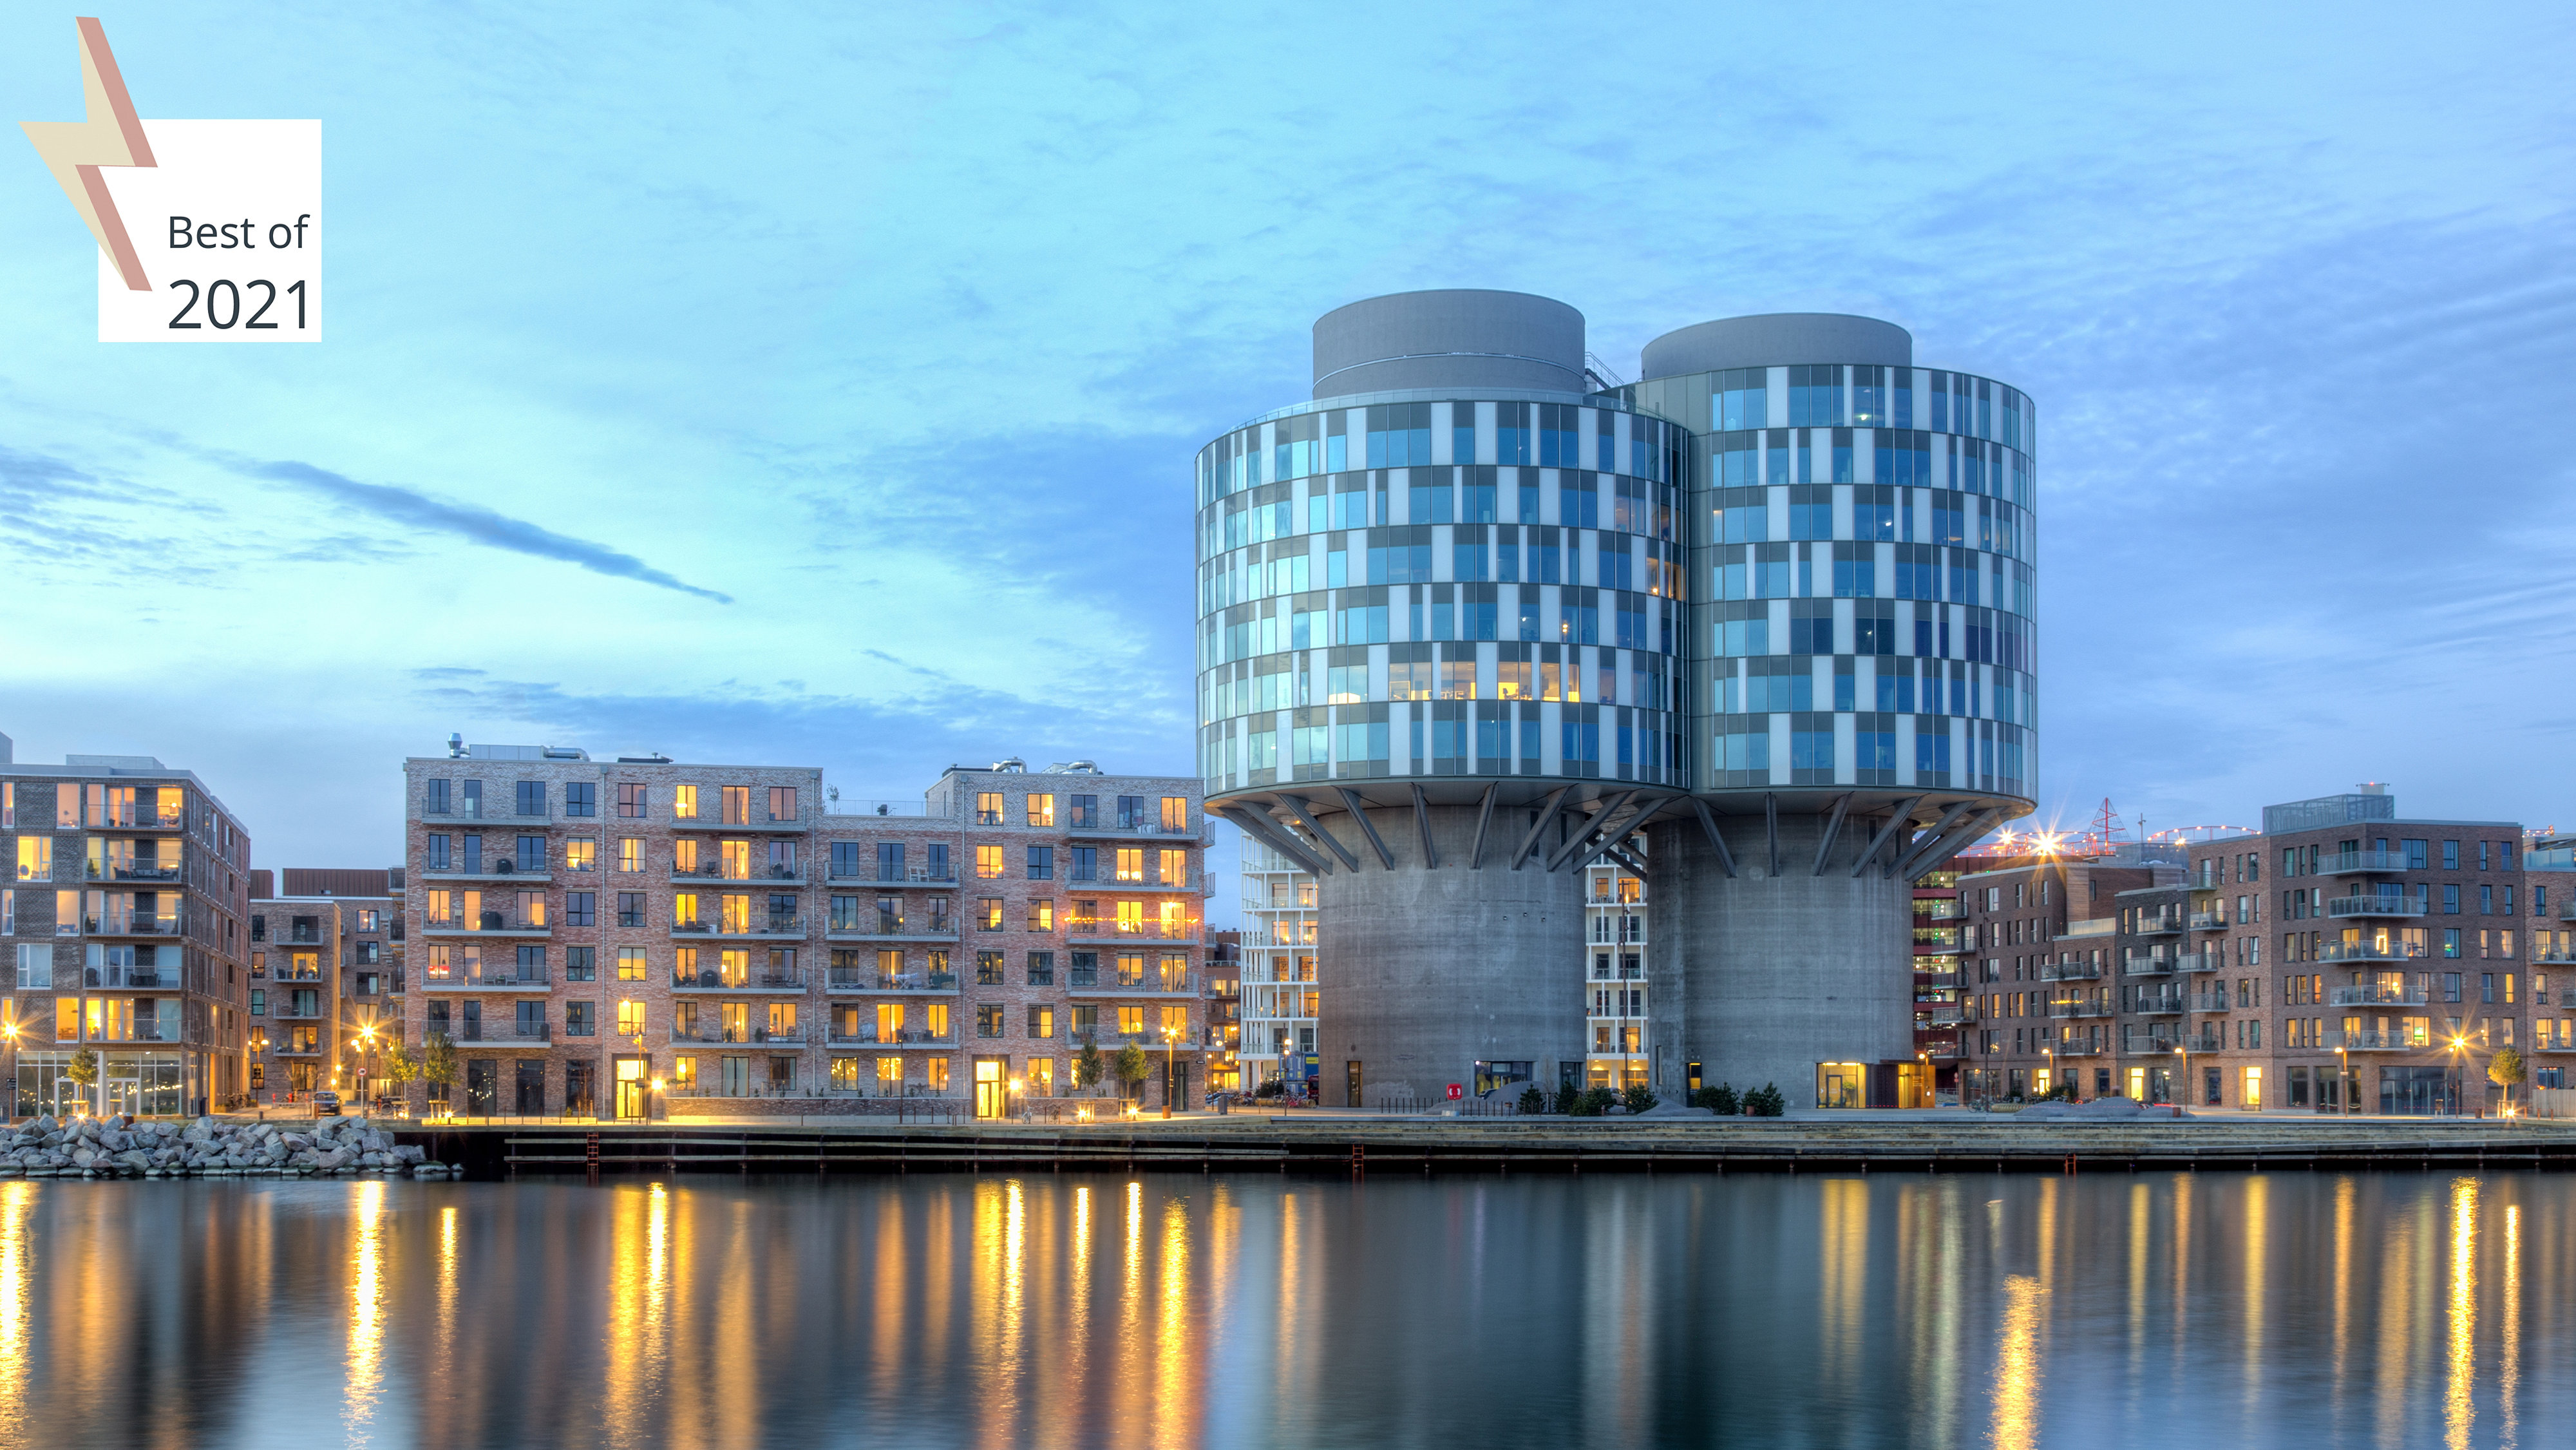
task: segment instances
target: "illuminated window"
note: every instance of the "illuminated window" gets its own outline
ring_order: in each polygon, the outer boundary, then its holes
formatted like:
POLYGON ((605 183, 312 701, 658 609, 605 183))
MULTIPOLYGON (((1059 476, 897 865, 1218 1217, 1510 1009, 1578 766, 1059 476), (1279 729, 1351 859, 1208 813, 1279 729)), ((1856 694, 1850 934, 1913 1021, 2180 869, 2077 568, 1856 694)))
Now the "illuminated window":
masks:
POLYGON ((877 1009, 878 1041, 890 1043, 900 1041, 904 1027, 905 1007, 899 1003, 879 1004, 877 1009))
POLYGON ((1143 904, 1135 901, 1121 901, 1116 903, 1116 931, 1121 934, 1141 934, 1144 929, 1143 904))
POLYGON ((748 880, 751 876, 751 843, 744 839, 729 839, 718 842, 720 872, 725 880, 748 880))
POLYGON ((978 899, 978 931, 999 931, 1003 929, 1003 918, 1004 900, 999 897, 983 897, 978 899))
POLYGON ((1120 848, 1114 852, 1115 866, 1115 880, 1122 883, 1142 883, 1145 879, 1144 859, 1146 853, 1141 849, 1120 848))
POLYGON ((1166 796, 1161 799, 1162 829, 1168 832, 1186 832, 1188 828, 1188 798, 1181 796, 1166 796))
POLYGON ((975 865, 977 876, 981 879, 997 879, 1002 876, 1004 868, 1004 847, 997 845, 980 845, 975 848, 975 865))
MULTIPOLYGON (((621 981, 642 981, 646 979, 646 949, 639 946, 626 946, 618 948, 617 979, 621 981)), ((693 954, 693 949, 681 949, 686 952, 693 954)))
POLYGON ((1027 908, 1027 930, 1035 932, 1048 932, 1055 929, 1055 902, 1051 899, 1043 899, 1029 902, 1027 908))
POLYGON ((675 819, 685 820, 698 819, 698 788, 694 785, 674 786, 673 815, 675 819))
POLYGON ((739 786, 720 787, 720 825, 750 825, 750 788, 739 786))
POLYGON ((877 1091, 882 1096, 897 1096, 901 1094, 903 1081, 902 1058, 895 1056, 880 1056, 876 1061, 877 1091))
POLYGON ((618 844, 618 870, 623 873, 640 873, 643 869, 643 842, 641 838, 621 838, 618 844))
POLYGON ((1052 1006, 1031 1004, 1026 1009, 1027 1036, 1037 1040, 1048 1040, 1054 1036, 1054 1010, 1052 1006))
POLYGON ((935 1040, 947 1040, 951 1035, 948 1005, 943 1003, 930 1003, 925 1006, 926 1027, 931 1038, 935 1040))
POLYGON ((1179 1004, 1165 1005, 1160 1008, 1160 1029, 1166 1040, 1186 1040, 1189 1035, 1188 1006, 1179 1004))
POLYGON ((688 875, 697 873, 700 867, 700 841, 694 838, 681 838, 672 843, 674 874, 688 875))
POLYGON ((1188 884, 1188 853, 1184 850, 1167 849, 1159 852, 1157 882, 1161 885, 1169 887, 1182 887, 1188 884))
POLYGON ((730 987, 739 987, 749 985, 750 952, 740 949, 729 949, 718 952, 720 984, 730 987))
POLYGON ((927 1085, 932 1093, 944 1093, 948 1087, 950 1063, 944 1058, 932 1058, 925 1064, 927 1085))
POLYGON ((793 1041, 799 1037, 798 1014, 798 1004, 791 1002, 775 1002, 767 1005, 767 1030, 770 1041, 793 1041))
POLYGON ((855 1094, 860 1091, 860 1058, 836 1056, 830 1059, 829 1070, 829 1089, 834 1092, 855 1094))
POLYGON ((769 819, 773 822, 792 822, 798 820, 798 801, 796 788, 791 786, 778 786, 769 788, 769 819))
POLYGON ((1115 959, 1115 986, 1124 989, 1136 989, 1145 986, 1144 956, 1140 954, 1120 954, 1115 959))
POLYGON ((52 837, 38 835, 22 835, 17 842, 17 880, 49 880, 52 872, 52 837))
POLYGON ((1025 824, 1038 827, 1053 827, 1056 823, 1055 796, 1051 793, 1031 793, 1025 799, 1025 824))
POLYGON ((1145 1032, 1145 1009, 1142 1005, 1129 1006, 1123 1005, 1116 1008, 1117 1032, 1123 1036, 1134 1038, 1143 1036, 1145 1032))
POLYGON ((588 872, 596 870, 597 842, 595 838, 575 837, 565 841, 565 868, 570 871, 588 872))
POLYGON ((696 893, 675 893, 673 900, 673 919, 675 928, 684 930, 697 929, 701 926, 699 915, 699 898, 696 893))
POLYGON ((696 1059, 694 1055, 683 1055, 674 1058, 673 1071, 671 1081, 674 1087, 684 1089, 694 1088, 697 1082, 696 1059))
POLYGON ((977 793, 977 823, 983 825, 1004 825, 1005 797, 1001 791, 977 793))
POLYGON ((747 894, 729 893, 720 897, 721 911, 721 923, 719 929, 729 935, 749 932, 751 898, 747 894))
POLYGON ((1034 1058, 1029 1061, 1027 1071, 1027 1090, 1030 1096, 1052 1097, 1055 1075, 1053 1058, 1034 1058))

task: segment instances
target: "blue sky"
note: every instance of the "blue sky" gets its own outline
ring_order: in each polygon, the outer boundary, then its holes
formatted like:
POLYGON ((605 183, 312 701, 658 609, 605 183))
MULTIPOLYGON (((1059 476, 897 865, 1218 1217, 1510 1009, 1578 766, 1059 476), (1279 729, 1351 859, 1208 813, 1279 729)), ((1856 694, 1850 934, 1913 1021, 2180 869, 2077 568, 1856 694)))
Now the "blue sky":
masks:
MULTIPOLYGON (((467 738, 824 766, 846 796, 908 796, 953 760, 1097 758, 1112 770, 1189 768, 1189 455, 1207 436, 1305 393, 1311 318, 1351 298, 1429 285, 1536 290, 1584 310, 1594 351, 1624 373, 1652 335, 1709 317, 1770 310, 1863 311, 1912 328, 1919 362, 2006 378, 2040 400, 2042 814, 2079 822, 2104 795, 2153 826, 2254 820, 2261 804, 2391 779, 2407 813, 2576 824, 2568 780, 2568 392, 2576 377, 2570 9, 2496 4, 2438 23, 2413 6, 1511 7, 362 7, 121 5, 100 13, 144 117, 321 117, 325 123, 327 342, 304 348, 106 346, 94 337, 94 246, 23 140, 0 135, 0 547, 8 560, 0 722, 25 759, 132 750, 195 768, 248 817, 268 864, 391 861, 399 758, 467 738)), ((0 88, 13 121, 79 114, 72 12, 17 5, 0 18, 0 88)))

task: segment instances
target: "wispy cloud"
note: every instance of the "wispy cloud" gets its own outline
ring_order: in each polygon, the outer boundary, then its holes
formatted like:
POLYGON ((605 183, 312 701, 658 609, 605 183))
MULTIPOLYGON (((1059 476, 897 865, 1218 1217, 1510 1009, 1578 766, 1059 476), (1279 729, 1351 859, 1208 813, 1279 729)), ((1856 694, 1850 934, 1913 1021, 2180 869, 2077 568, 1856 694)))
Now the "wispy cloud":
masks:
POLYGON ((690 584, 606 545, 569 536, 479 506, 448 501, 405 488, 361 482, 303 462, 288 460, 271 462, 239 461, 231 465, 246 475, 304 487, 349 506, 415 528, 452 535, 486 547, 566 562, 599 574, 630 579, 725 604, 734 603, 730 595, 690 584))

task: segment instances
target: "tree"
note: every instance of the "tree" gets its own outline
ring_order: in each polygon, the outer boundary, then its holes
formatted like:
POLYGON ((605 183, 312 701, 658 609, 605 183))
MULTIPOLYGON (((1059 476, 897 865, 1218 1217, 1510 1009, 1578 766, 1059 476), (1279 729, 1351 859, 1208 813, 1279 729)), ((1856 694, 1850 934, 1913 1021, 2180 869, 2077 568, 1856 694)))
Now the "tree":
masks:
POLYGON ((1115 1058, 1114 1069, 1116 1075, 1131 1097, 1141 1095, 1141 1085, 1150 1073, 1150 1066, 1146 1055, 1140 1046, 1132 1041, 1120 1048, 1115 1058))
POLYGON ((66 1068, 66 1075, 83 1090, 84 1110, 95 1110, 91 1092, 98 1082, 100 1065, 97 1053, 91 1048, 83 1047, 73 1054, 66 1068))
POLYGON ((1632 1084, 1621 1092, 1621 1104, 1630 1115, 1642 1114, 1652 1109, 1660 1099, 1652 1088, 1643 1084, 1632 1084))
POLYGON ((2524 1060, 2517 1050, 2511 1047, 2504 1047, 2497 1050, 2490 1059, 2486 1074, 2491 1080, 2505 1089, 2506 1102, 2510 1106, 2512 1088, 2527 1079, 2527 1068, 2524 1060))
MULTIPOLYGON (((418 1064, 418 1074, 421 1080, 438 1088, 449 1088, 458 1080, 460 1063, 453 1041, 444 1033, 434 1032, 426 1035, 418 1064)), ((453 1115, 452 1100, 449 1112, 453 1115)))
POLYGON ((1087 1091, 1097 1087, 1104 1075, 1104 1060, 1093 1037, 1086 1035, 1081 1040, 1081 1045, 1074 1058, 1072 1066, 1074 1084, 1077 1089, 1087 1091))

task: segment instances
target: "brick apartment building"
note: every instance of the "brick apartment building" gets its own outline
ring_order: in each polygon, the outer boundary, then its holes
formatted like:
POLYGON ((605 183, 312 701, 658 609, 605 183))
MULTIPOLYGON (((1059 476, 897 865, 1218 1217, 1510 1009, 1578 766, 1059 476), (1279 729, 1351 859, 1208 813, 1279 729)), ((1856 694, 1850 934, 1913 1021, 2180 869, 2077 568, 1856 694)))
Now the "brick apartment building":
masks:
POLYGON ((1962 877, 1976 984, 1971 1042, 1972 1088, 2000 1098, 2074 1081, 2080 1094, 2229 1109, 2415 1114, 2487 1110, 2503 1100, 2486 1071, 2495 1051, 2511 1047, 2526 1059, 2532 1082, 2558 1086, 2576 1052, 2566 1000, 2568 891, 2576 850, 2545 849, 2529 860, 2517 822, 2399 818, 2383 787, 2265 808, 2263 832, 2191 846, 2182 870, 2158 867, 2154 881, 2125 882, 2094 869, 2089 886, 2048 866, 1962 877))
POLYGON ((69 755, 61 765, 15 764, 8 738, 0 735, 0 850, 10 862, 10 878, 0 886, 0 935, 13 958, 0 1047, 11 1085, 10 1111, 19 1116, 81 1109, 167 1114, 204 1112, 245 1092, 247 897, 251 841, 237 820, 194 774, 142 756, 69 755), (97 1053, 98 1082, 84 1091, 69 1075, 76 1055, 97 1053))
POLYGON ((1106 776, 1084 762, 1032 773, 1016 761, 945 772, 919 801, 837 802, 812 768, 681 764, 658 757, 595 761, 576 749, 457 745, 448 756, 406 761, 408 991, 400 1000, 406 1042, 444 1032, 464 1063, 449 1106, 463 1113, 740 1111, 757 1099, 860 1111, 869 1099, 971 1098, 979 1116, 1071 1092, 1075 1058, 1087 1040, 1108 1056, 1130 1042, 1152 1053, 1145 1103, 1193 1102, 1211 1051, 1203 957, 1204 829, 1190 778, 1106 776))
POLYGON ((249 1092, 261 1104, 283 1104, 330 1089, 357 1103, 385 1085, 383 1054, 398 1039, 404 934, 397 870, 330 870, 287 868, 283 893, 267 869, 250 873, 249 1092))

